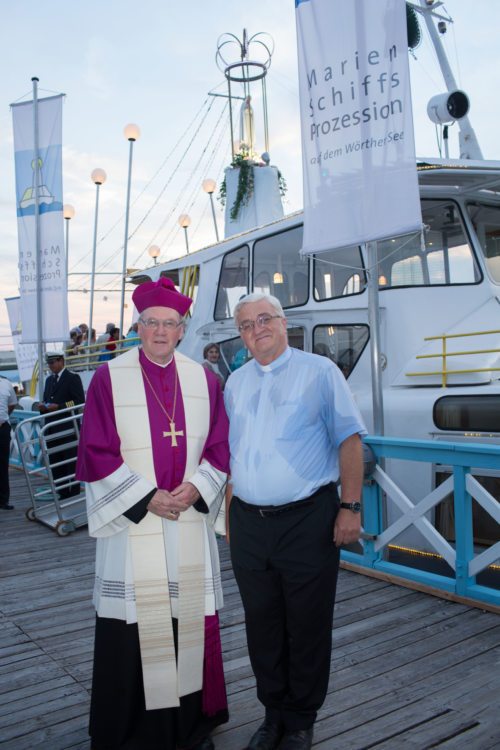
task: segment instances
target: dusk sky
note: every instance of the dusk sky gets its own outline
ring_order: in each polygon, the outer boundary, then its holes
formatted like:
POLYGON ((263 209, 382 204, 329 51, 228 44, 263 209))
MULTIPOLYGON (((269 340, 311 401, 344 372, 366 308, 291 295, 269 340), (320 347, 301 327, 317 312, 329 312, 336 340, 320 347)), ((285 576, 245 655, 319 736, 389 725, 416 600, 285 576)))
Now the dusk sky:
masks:
MULTIPOLYGON (((228 31, 240 38, 245 27, 250 35, 265 31, 273 37, 275 46, 267 84, 269 110, 271 163, 279 167, 287 181, 286 214, 302 207, 301 151, 296 53, 295 9, 293 0, 256 0, 249 2, 220 0, 177 3, 154 0, 88 0, 84 3, 26 1, 4 3, 0 41, 4 73, 0 80, 0 220, 1 298, 18 294, 17 241, 11 103, 31 98, 33 76, 39 77, 39 96, 66 93, 63 111, 63 162, 64 202, 74 205, 76 214, 70 225, 69 269, 71 273, 90 271, 94 223, 95 187, 89 175, 97 166, 107 171, 108 181, 101 187, 97 261, 100 271, 121 271, 128 156, 128 144, 122 132, 126 123, 137 123, 142 135, 135 145, 129 231, 128 266, 138 268, 152 264, 146 250, 152 242, 161 246, 161 261, 184 254, 184 238, 176 222, 180 213, 191 214, 190 243, 192 251, 215 240, 208 198, 200 189, 203 178, 212 177, 219 183, 230 160, 226 100, 207 96, 209 91, 226 92, 223 76, 214 62, 218 37, 228 31)), ((500 3, 489 0, 450 0, 444 6, 455 22, 443 38, 457 82, 471 99, 470 118, 486 159, 500 158, 499 130, 500 102, 498 94, 500 3)), ((446 90, 424 28, 424 41, 410 58, 416 150, 418 156, 438 156, 435 129, 426 114, 427 99, 446 90)), ((99 334, 107 321, 119 321, 119 278, 101 275, 97 281, 94 321, 99 334)), ((88 319, 89 276, 69 276, 70 326, 88 319)), ((0 304, 0 350, 12 348, 4 303, 0 304)), ((257 127, 261 117, 259 86, 252 91, 257 127)), ((450 156, 458 156, 457 127, 450 130, 450 156)), ((219 230, 223 229, 223 212, 218 203, 219 230)), ((126 329, 131 320, 131 306, 125 317, 126 329)))

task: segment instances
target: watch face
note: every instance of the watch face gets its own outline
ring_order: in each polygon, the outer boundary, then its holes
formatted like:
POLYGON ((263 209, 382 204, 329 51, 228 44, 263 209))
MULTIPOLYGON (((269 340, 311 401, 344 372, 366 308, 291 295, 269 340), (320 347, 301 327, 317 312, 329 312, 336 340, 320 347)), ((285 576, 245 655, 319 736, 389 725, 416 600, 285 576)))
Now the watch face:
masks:
POLYGON ((360 513, 361 511, 361 503, 357 501, 353 502, 345 503, 344 502, 340 503, 341 507, 348 509, 355 513, 360 513))

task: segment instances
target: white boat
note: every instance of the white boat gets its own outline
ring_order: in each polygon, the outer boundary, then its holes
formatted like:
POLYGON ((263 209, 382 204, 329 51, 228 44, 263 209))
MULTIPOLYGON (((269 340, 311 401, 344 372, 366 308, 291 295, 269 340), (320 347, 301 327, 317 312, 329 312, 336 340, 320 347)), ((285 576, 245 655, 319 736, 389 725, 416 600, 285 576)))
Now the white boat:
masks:
MULTIPOLYGON (((378 242, 380 306, 380 352, 385 431, 386 436, 427 439, 500 443, 500 162, 450 158, 426 160, 417 165, 424 227, 422 238, 413 235, 378 242)), ((218 342, 227 373, 244 362, 243 346, 231 316, 240 297, 251 291, 269 292, 280 299, 288 321, 290 345, 329 357, 344 371, 369 428, 373 431, 369 312, 367 282, 368 262, 362 247, 353 247, 312 258, 301 258, 302 215, 301 211, 163 264, 159 264, 133 275, 133 283, 166 276, 195 299, 187 332, 178 348, 200 362, 205 344, 218 342)), ((408 496, 420 497, 446 478, 448 468, 430 465, 415 470, 405 463, 387 461, 387 470, 408 496)), ((475 542, 490 544, 500 537, 481 507, 475 504, 475 542)), ((478 471, 479 480, 496 499, 500 499, 500 472, 478 471)), ((440 505, 435 526, 446 535, 448 507, 447 500, 440 505)), ((476 139, 465 116, 466 129, 460 144, 476 139)), ((413 544, 425 544, 416 531, 401 540, 413 544)), ((445 79, 451 75, 445 66, 445 79)))

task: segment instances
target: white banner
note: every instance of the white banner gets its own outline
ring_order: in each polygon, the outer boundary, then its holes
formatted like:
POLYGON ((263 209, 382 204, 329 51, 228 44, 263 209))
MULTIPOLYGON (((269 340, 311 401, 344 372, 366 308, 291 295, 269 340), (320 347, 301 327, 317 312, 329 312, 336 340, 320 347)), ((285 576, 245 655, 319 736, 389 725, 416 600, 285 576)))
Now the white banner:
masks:
POLYGON ((21 334, 22 330, 20 298, 5 298, 14 348, 20 381, 26 381, 31 379, 33 372, 34 366, 37 361, 38 351, 36 344, 25 344, 21 343, 21 334))
MULTIPOLYGON (((40 243, 40 277, 42 308, 42 336, 44 343, 65 340, 69 330, 66 267, 64 241, 62 181, 62 95, 38 100, 39 181, 38 188, 40 243)), ((12 105, 16 179, 16 199, 17 209, 22 332, 22 343, 37 342, 37 295, 35 198, 34 111, 33 101, 12 105)))
POLYGON ((302 254, 310 254, 385 238, 419 230, 422 224, 416 167, 409 76, 405 1, 401 0, 296 0, 304 183, 304 234, 302 254))

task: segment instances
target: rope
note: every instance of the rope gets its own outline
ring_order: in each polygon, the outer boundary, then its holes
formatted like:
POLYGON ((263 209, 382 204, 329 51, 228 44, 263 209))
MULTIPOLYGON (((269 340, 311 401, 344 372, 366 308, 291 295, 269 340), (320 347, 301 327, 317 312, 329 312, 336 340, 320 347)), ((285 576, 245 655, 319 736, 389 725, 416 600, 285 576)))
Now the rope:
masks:
MULTIPOLYGON (((135 205, 156 178, 165 167, 168 161, 175 152, 180 144, 192 127, 207 104, 208 96, 195 115, 182 135, 164 159, 160 166, 132 203, 131 206, 135 205)), ((164 187, 153 205, 149 210, 143 220, 145 220, 153 208, 156 204, 170 182, 183 159, 187 153, 193 141, 207 117, 213 105, 213 97, 209 105, 183 155, 180 161, 164 187)), ((98 241, 98 247, 124 219, 125 211, 102 237, 98 241)), ((97 270, 101 270, 117 257, 123 249, 123 243, 113 254, 99 266, 97 270)), ((70 270, 73 271, 84 260, 92 255, 92 250, 80 258, 70 270)), ((129 239, 133 236, 141 224, 139 224, 129 237, 129 239)))

